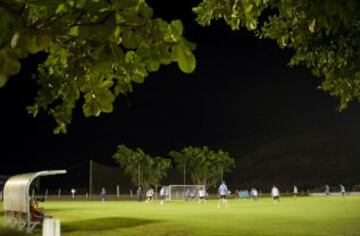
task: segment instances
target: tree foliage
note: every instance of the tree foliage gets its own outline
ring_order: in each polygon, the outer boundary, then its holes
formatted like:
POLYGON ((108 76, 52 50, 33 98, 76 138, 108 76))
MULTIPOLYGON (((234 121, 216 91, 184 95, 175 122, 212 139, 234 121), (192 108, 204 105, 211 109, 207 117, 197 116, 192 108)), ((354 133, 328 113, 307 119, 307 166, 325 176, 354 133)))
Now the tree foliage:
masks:
MULTIPOLYGON (((156 71, 162 66, 175 62, 183 72, 189 73, 194 70, 196 62, 193 52, 195 45, 183 38, 183 25, 179 19, 169 22, 153 17, 153 9, 143 0, 0 0, 0 87, 4 86, 10 77, 18 73, 21 68, 21 59, 26 58, 31 54, 43 52, 47 55, 46 61, 39 66, 36 78, 39 85, 39 89, 33 105, 28 107, 29 113, 35 116, 41 111, 45 111, 54 117, 57 124, 54 133, 64 133, 71 122, 73 110, 80 99, 85 116, 98 116, 102 113, 111 113, 116 97, 132 92, 134 84, 143 82, 149 73, 156 71)), ((255 33, 256 37, 273 39, 283 48, 292 48, 295 52, 289 63, 290 66, 304 65, 310 69, 314 75, 321 78, 321 89, 340 99, 340 110, 345 109, 351 101, 360 101, 360 2, 355 0, 203 0, 194 10, 197 15, 197 22, 203 25, 209 25, 213 20, 224 19, 233 30, 244 28, 255 33)))
POLYGON ((188 173, 189 172, 192 180, 194 184, 200 185, 204 185, 208 188, 215 186, 218 182, 222 180, 224 173, 229 172, 234 165, 234 161, 227 152, 220 150, 216 151, 210 150, 207 146, 201 147, 194 147, 190 146, 184 148, 180 151, 172 151, 168 154, 173 158, 178 169, 182 170, 185 166, 188 173))
POLYGON ((203 0, 198 6, 193 9, 197 16, 197 22, 203 25, 210 25, 212 20, 224 19, 229 26, 234 30, 245 28, 250 31, 254 31, 256 36, 260 38, 267 38, 275 40, 281 48, 289 48, 294 49, 295 53, 289 62, 290 66, 299 65, 304 65, 310 69, 314 75, 323 79, 319 88, 340 99, 340 110, 345 109, 351 101, 360 101, 360 2, 356 0, 243 0, 203 0))
POLYGON ((128 148, 124 145, 119 145, 117 148, 117 152, 113 156, 113 157, 119 165, 123 168, 126 175, 130 176, 134 185, 138 185, 140 183, 143 189, 148 189, 152 185, 159 185, 162 179, 167 176, 167 172, 171 165, 171 160, 165 159, 158 156, 152 157, 146 154, 139 147, 135 150, 128 148))
POLYGON ((98 116, 102 113, 107 113, 113 111, 113 104, 117 96, 131 92, 135 83, 142 83, 149 73, 159 70, 160 65, 165 65, 176 62, 181 70, 187 74, 194 70, 196 63, 193 53, 195 46, 183 37, 183 26, 181 20, 174 20, 170 23, 158 18, 153 18, 153 9, 143 0, 0 0, 0 87, 5 85, 9 77, 18 73, 21 68, 20 60, 38 52, 45 52, 47 56, 46 61, 38 67, 37 81, 40 87, 33 106, 28 107, 30 113, 35 116, 42 110, 47 112, 55 118, 57 125, 55 133, 66 132, 66 126, 71 123, 72 112, 77 102, 81 99, 84 116, 98 116))

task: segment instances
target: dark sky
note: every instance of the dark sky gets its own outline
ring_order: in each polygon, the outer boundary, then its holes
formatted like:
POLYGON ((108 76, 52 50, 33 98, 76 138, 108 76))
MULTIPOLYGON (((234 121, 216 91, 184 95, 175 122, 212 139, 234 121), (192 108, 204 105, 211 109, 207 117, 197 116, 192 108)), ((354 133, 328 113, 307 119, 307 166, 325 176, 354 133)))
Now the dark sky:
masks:
POLYGON ((290 68, 286 65, 293 52, 279 49, 275 42, 255 39, 252 34, 245 31, 232 31, 222 22, 215 23, 210 27, 201 27, 196 24, 191 9, 194 3, 182 0, 160 1, 153 0, 148 3, 154 7, 156 16, 170 20, 180 18, 184 22, 186 38, 198 45, 195 54, 197 58, 197 67, 195 72, 189 75, 181 73, 176 65, 164 66, 156 73, 151 74, 130 96, 117 99, 113 114, 104 114, 99 118, 83 118, 80 108, 75 111, 73 121, 66 135, 53 135, 54 121, 43 113, 35 120, 26 113, 25 107, 32 103, 36 90, 36 82, 30 78, 40 56, 35 56, 24 62, 22 71, 18 76, 11 78, 8 84, 0 90, 0 105, 1 109, 0 124, 1 145, 0 154, 2 161, 0 168, 0 174, 9 174, 45 168, 62 168, 91 158, 106 163, 111 163, 117 145, 123 143, 132 147, 139 147, 154 154, 163 154, 174 148, 180 148, 186 145, 203 145, 218 146, 236 140, 276 136, 298 130, 309 129, 320 126, 329 127, 335 131, 341 130, 343 125, 359 126, 360 110, 359 104, 352 104, 349 109, 341 113, 335 112, 339 101, 316 89, 320 81, 303 68, 290 68))

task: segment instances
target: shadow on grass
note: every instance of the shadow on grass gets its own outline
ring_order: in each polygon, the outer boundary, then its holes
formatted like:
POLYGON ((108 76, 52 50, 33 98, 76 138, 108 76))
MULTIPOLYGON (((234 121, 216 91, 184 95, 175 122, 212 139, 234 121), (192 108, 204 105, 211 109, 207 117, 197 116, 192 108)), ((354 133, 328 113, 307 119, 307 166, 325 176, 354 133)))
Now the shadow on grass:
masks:
POLYGON ((11 229, 5 228, 1 229, 0 227, 0 235, 5 236, 22 236, 25 235, 23 236, 27 235, 23 232, 18 231, 15 229, 11 229))
POLYGON ((139 226, 158 222, 160 221, 154 220, 140 219, 134 218, 114 217, 110 217, 108 218, 101 218, 86 220, 75 221, 63 223, 61 227, 63 232, 84 231, 98 231, 115 229, 122 228, 127 228, 139 226))
POLYGON ((51 214, 54 212, 60 212, 73 211, 77 209, 72 208, 46 208, 45 211, 51 214))

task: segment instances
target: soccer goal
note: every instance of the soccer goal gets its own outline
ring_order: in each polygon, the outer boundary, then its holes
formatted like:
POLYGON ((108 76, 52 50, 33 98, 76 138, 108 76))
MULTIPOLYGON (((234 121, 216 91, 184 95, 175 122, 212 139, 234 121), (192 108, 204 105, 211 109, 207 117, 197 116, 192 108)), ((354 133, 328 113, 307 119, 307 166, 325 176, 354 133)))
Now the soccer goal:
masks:
POLYGON ((166 187, 168 191, 167 198, 169 200, 190 200, 195 199, 199 197, 199 190, 204 190, 205 192, 205 185, 170 185, 166 187))

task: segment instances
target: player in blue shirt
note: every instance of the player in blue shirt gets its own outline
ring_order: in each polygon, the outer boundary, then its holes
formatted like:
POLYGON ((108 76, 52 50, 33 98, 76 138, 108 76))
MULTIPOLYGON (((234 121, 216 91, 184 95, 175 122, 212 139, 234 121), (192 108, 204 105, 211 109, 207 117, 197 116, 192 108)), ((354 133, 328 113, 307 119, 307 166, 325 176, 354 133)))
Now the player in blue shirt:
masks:
POLYGON ((221 207, 219 206, 226 207, 227 205, 227 201, 228 189, 224 181, 221 182, 223 183, 219 186, 218 193, 220 199, 219 200, 219 205, 217 206, 221 207))

